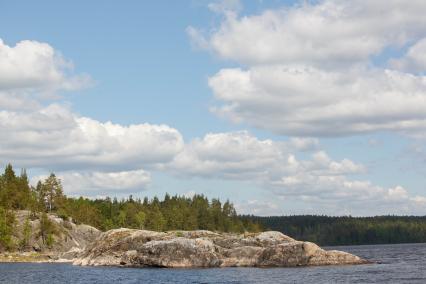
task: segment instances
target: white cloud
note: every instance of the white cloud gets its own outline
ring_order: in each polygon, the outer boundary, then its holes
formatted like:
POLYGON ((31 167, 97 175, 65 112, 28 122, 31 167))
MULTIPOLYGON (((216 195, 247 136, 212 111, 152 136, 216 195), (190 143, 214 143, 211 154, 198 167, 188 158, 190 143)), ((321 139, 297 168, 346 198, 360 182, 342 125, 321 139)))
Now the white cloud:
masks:
POLYGON ((22 112, 0 111, 0 152, 3 162, 12 161, 22 166, 29 167, 45 167, 58 170, 74 168, 87 169, 127 170, 136 168, 153 166, 157 163, 163 163, 173 159, 175 155, 183 149, 183 138, 177 130, 165 125, 139 124, 124 126, 108 122, 104 123, 85 117, 78 116, 62 106, 53 104, 32 112, 22 112))
POLYGON ((51 95, 60 90, 75 90, 86 86, 92 82, 88 75, 72 75, 73 64, 65 59, 47 43, 26 40, 19 42, 14 47, 6 45, 0 38, 0 92, 6 90, 11 91, 11 96, 17 92, 36 92, 40 95, 51 95))
POLYGON ((395 68, 409 72, 426 72, 426 38, 423 38, 410 47, 406 53, 402 58, 396 59, 392 59, 389 63, 395 68))
POLYGON ((426 7, 426 3, 422 1, 379 0, 379 1, 358 0, 352 1, 329 0, 316 2, 312 4, 306 2, 292 7, 266 11, 258 15, 238 17, 234 14, 229 15, 222 23, 209 37, 212 48, 222 57, 237 61, 246 64, 300 64, 338 66, 367 61, 373 54, 379 54, 386 46, 402 46, 414 38, 418 38, 425 35, 426 20, 423 16, 423 12, 426 7))
POLYGON ((108 122, 104 123, 85 117, 81 117, 60 105, 50 105, 36 111, 28 112, 22 112, 0 111, 0 164, 11 162, 16 166, 30 168, 34 167, 56 172, 64 181, 65 193, 73 195, 97 196, 138 192, 145 189, 150 181, 150 174, 140 168, 152 168, 159 164, 166 163, 173 159, 183 148, 184 143, 181 135, 177 130, 165 125, 139 124, 124 126, 108 122))
POLYGON ((348 70, 344 72, 332 72, 306 67, 263 66, 252 68, 246 71, 239 69, 223 69, 208 81, 217 99, 225 104, 213 109, 213 111, 236 122, 245 121, 257 127, 268 129, 279 134, 329 136, 335 136, 386 130, 401 131, 415 131, 426 128, 426 115, 423 111, 426 107, 426 78, 390 70, 348 70))
POLYGON ((197 193, 193 190, 191 190, 186 192, 185 191, 184 196, 187 198, 193 198, 197 193))
POLYGON ((203 139, 195 139, 185 147, 184 151, 178 155, 170 166, 179 173, 209 177, 224 177, 240 179, 244 179, 249 175, 263 175, 275 161, 285 159, 286 155, 281 149, 279 145, 275 144, 270 140, 260 141, 254 137, 243 131, 244 132, 207 134, 203 139))
POLYGON ((289 145, 290 147, 294 147, 295 150, 302 151, 309 151, 316 150, 319 146, 319 141, 317 138, 313 138, 307 137, 308 138, 295 137, 291 137, 289 141, 289 145))
POLYGON ((39 101, 32 98, 28 95, 19 91, 1 91, 0 89, 0 110, 32 110, 40 107, 40 103, 39 101))
MULTIPOLYGON (((307 159, 299 159, 295 156, 299 153, 292 147, 291 142, 278 142, 267 139, 260 140, 246 132, 233 132, 229 133, 209 133, 201 139, 195 139, 185 146, 185 150, 176 156, 175 160, 161 169, 183 176, 235 180, 257 185, 272 192, 277 199, 287 202, 297 201, 301 206, 313 209, 303 211, 300 207, 298 213, 313 213, 340 214, 355 214, 359 215, 396 213, 406 214, 425 213, 421 203, 422 197, 410 195, 408 191, 401 186, 385 188, 374 184, 367 180, 359 180, 350 177, 354 174, 360 174, 366 170, 364 166, 347 159, 339 161, 334 161, 323 151, 316 151, 307 159)), ((262 208, 262 202, 253 201, 246 204, 239 202, 239 208, 244 212, 251 210, 263 215, 267 215, 273 212, 291 212, 284 208, 271 210, 262 208)))
POLYGON ((131 170, 133 171, 111 172, 98 172, 80 173, 76 172, 66 173, 59 173, 59 177, 62 178, 65 187, 67 187, 69 192, 74 195, 86 195, 96 193, 106 195, 110 194, 139 192, 145 190, 152 180, 150 174, 143 170, 131 170))
POLYGON ((33 41, 21 41, 13 47, 6 45, 0 39, 0 155, 2 162, 13 161, 21 166, 30 167, 44 167, 53 170, 71 169, 75 168, 96 170, 103 169, 118 171, 138 169, 169 161, 183 148, 183 138, 177 130, 165 125, 156 125, 144 123, 125 126, 108 122, 102 122, 76 114, 63 102, 51 103, 52 99, 61 90, 73 90, 85 86, 88 77, 84 75, 72 75, 72 62, 66 61, 50 44, 33 41))
MULTIPOLYGON (((348 205, 348 210, 367 210, 366 205, 391 210, 397 205, 408 212, 411 206, 420 212, 425 197, 410 195, 402 186, 386 189, 366 181, 352 180, 351 175, 365 172, 364 166, 347 159, 336 161, 322 150, 316 138, 291 138, 286 141, 261 140, 245 131, 225 133, 211 133, 185 144, 179 131, 167 125, 141 124, 123 125, 100 121, 74 113, 71 108, 61 101, 53 103, 49 100, 59 91, 81 87, 80 81, 62 69, 68 66, 48 44, 23 41, 15 47, 0 46, 0 97, 0 164, 12 162, 19 167, 36 168, 46 171, 55 170, 63 180, 67 194, 98 195, 132 193, 146 189, 151 180, 149 171, 163 171, 185 177, 217 178, 247 182, 272 191, 277 197, 321 206, 337 211, 342 204, 348 205), (299 159, 300 151, 311 151, 311 157, 299 159), (17 69, 10 64, 14 60, 18 60, 17 69)), ((214 77, 210 81, 212 87, 217 88, 218 98, 231 103, 224 108, 241 108, 235 118, 246 120, 252 109, 277 116, 277 125, 288 121, 281 120, 274 108, 280 109, 283 105, 306 125, 320 116, 331 127, 339 130, 328 130, 334 134, 342 131, 332 118, 322 115, 316 107, 309 108, 311 103, 322 102, 321 109, 334 108, 330 103, 338 93, 329 94, 319 88, 324 85, 337 86, 342 91, 349 90, 351 76, 346 77, 335 71, 326 71, 309 67, 294 72, 302 74, 300 81, 295 80, 292 87, 296 89, 311 85, 322 93, 314 101, 302 96, 294 96, 291 102, 278 97, 285 77, 293 77, 291 70, 282 79, 279 67, 272 75, 267 65, 246 71, 235 69, 223 70, 234 79, 214 77), (309 110, 301 115, 296 112, 299 106, 309 110), (256 101, 256 93, 262 95, 264 99, 256 101), (238 94, 227 92, 230 87, 238 94), (252 80, 250 72, 257 73, 252 80), (316 78, 311 82, 306 79, 316 78)), ((386 81, 397 81, 386 85, 398 106, 392 107, 392 100, 386 102, 389 116, 394 116, 398 108, 407 109, 417 115, 423 106, 419 99, 421 94, 414 91, 424 84, 421 78, 394 71, 371 71, 380 74, 381 81, 371 83, 368 74, 360 78, 357 87, 361 90, 369 90, 366 86, 378 88, 386 81), (402 104, 398 99, 403 88, 412 88, 412 100, 405 100, 402 104)), ((276 205, 252 199, 247 206, 255 209, 265 205, 276 210, 276 205)), ((365 107, 361 98, 350 98, 355 107, 365 107)), ((336 108, 344 108, 349 96, 344 94, 345 99, 336 108)), ((262 122, 269 119, 253 112, 262 122)), ((346 117, 342 114, 339 119, 351 121, 351 117, 346 117)), ((290 122, 283 128, 294 129, 290 122)), ((374 103, 367 112, 376 110, 374 103)), ((351 123, 352 131, 356 122, 351 123)), ((309 131, 301 131, 305 136, 309 131)), ((356 115, 361 116, 362 112, 358 111, 356 115)), ((421 125, 421 121, 414 122, 421 125)))
POLYGON ((124 126, 107 122, 103 123, 90 118, 77 115, 62 102, 56 103, 48 102, 61 90, 73 90, 84 86, 87 82, 87 76, 75 75, 70 74, 72 64, 66 60, 48 44, 34 41, 21 41, 13 47, 8 46, 0 40, 0 152, 2 162, 13 161, 21 166, 30 167, 45 167, 53 170, 73 168, 127 170, 162 162, 172 159, 183 146, 183 139, 178 131, 165 125, 137 124, 124 126))
POLYGON ((281 206, 274 202, 270 201, 263 201, 255 199, 251 199, 244 202, 239 202, 235 204, 235 208, 238 213, 239 214, 243 214, 261 216, 271 216, 282 215, 283 213, 281 206))
POLYGON ((200 31, 191 26, 189 26, 186 28, 186 32, 191 39, 191 46, 195 49, 208 49, 209 47, 209 42, 205 39, 200 31))
POLYGON ((426 7, 426 1, 347 1, 329 0, 302 4, 286 8, 265 11, 259 15, 247 16, 228 15, 218 28, 213 28, 211 34, 203 38, 196 32, 198 42, 202 42, 205 47, 222 57, 244 64, 245 68, 224 68, 208 80, 218 102, 212 111, 235 122, 245 122, 255 127, 269 130, 277 134, 303 136, 339 136, 381 131, 410 132, 424 131, 426 127, 426 116, 423 110, 426 106, 426 78, 413 71, 422 71, 426 29, 426 19, 421 14, 426 7), (402 49, 406 46, 413 45, 402 59, 392 58, 393 54, 388 49, 402 49), (378 56, 390 57, 390 65, 386 68, 374 64, 373 57, 378 56))
MULTIPOLYGON (((67 194, 81 196, 96 195, 105 196, 111 194, 123 194, 144 191, 151 182, 151 177, 149 173, 141 169, 139 170, 117 172, 58 172, 57 175, 61 180, 67 194)), ((45 180, 46 176, 40 176, 32 177, 32 183, 34 184, 39 180, 45 180)))
POLYGON ((86 75, 74 75, 72 63, 66 60, 52 47, 48 44, 35 41, 22 41, 11 47, 0 41, 0 164, 11 162, 16 166, 30 168, 34 167, 48 171, 56 171, 63 175, 67 193, 91 194, 95 192, 118 190, 139 190, 149 183, 150 175, 140 168, 150 168, 159 163, 166 163, 175 157, 183 148, 183 138, 177 130, 165 125, 141 124, 121 125, 110 122, 102 122, 76 114, 62 101, 52 103, 60 91, 70 91, 87 86, 91 79, 86 75))
POLYGON ((166 165, 166 169, 172 170, 179 174, 212 178, 220 178, 256 181, 263 184, 273 184, 282 177, 299 173, 309 173, 316 175, 334 176, 361 173, 365 170, 364 166, 345 159, 338 161, 334 161, 323 151, 316 151, 309 160, 300 160, 296 158, 292 142, 279 142, 268 139, 260 140, 245 131, 240 132, 218 133, 211 133, 206 135, 201 139, 195 139, 185 146, 185 150, 178 154, 172 162, 166 165))
POLYGON ((344 176, 319 176, 304 173, 293 176, 287 176, 275 184, 273 191, 277 198, 284 198, 289 202, 298 202, 300 206, 299 213, 310 214, 352 215, 363 216, 395 214, 414 214, 421 215, 425 214, 424 201, 424 197, 410 195, 406 189, 400 186, 390 188, 386 188, 375 185, 368 181, 356 180, 351 180, 344 176), (304 204, 310 209, 303 212, 304 204))

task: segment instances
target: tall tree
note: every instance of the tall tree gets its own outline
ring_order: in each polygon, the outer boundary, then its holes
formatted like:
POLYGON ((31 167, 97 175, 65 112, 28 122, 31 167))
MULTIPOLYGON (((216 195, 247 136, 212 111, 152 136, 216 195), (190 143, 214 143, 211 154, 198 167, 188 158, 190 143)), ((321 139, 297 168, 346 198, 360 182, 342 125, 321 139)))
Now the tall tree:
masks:
POLYGON ((49 177, 43 182, 41 187, 42 195, 45 199, 46 207, 49 213, 56 209, 62 205, 63 205, 64 199, 63 189, 62 187, 61 180, 56 177, 54 173, 51 173, 49 177))

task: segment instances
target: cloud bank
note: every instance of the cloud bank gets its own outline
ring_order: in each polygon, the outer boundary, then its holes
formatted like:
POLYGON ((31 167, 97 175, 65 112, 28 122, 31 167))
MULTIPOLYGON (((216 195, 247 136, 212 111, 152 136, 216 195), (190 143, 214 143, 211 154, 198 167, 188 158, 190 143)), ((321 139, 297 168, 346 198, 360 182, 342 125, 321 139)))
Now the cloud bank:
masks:
MULTIPOLYGON (((104 122, 77 114, 61 95, 65 92, 87 87, 92 81, 87 75, 74 74, 73 64, 47 43, 23 41, 11 47, 0 41, 0 163, 12 162, 19 167, 36 168, 47 172, 53 170, 62 178, 67 194, 94 196, 136 193, 147 189, 152 181, 151 172, 163 172, 181 178, 191 178, 237 180, 241 185, 254 184, 272 193, 275 199, 319 206, 317 212, 337 212, 344 203, 349 212, 361 212, 370 206, 368 213, 403 213, 424 212, 426 197, 410 195, 406 189, 398 185, 387 189, 356 177, 368 170, 365 166, 349 159, 335 160, 321 148, 319 140, 310 136, 345 135, 382 129, 404 131, 414 131, 423 127, 423 98, 424 78, 420 75, 403 71, 409 66, 408 55, 393 62, 395 69, 370 68, 358 63, 369 58, 361 49, 355 59, 347 58, 349 52, 334 50, 332 55, 316 54, 305 58, 303 64, 298 64, 298 54, 291 61, 288 54, 266 54, 251 58, 250 52, 232 59, 248 64, 248 68, 223 69, 209 79, 209 83, 216 96, 226 104, 214 110, 235 120, 247 121, 260 128, 270 129, 275 132, 307 137, 290 137, 281 141, 258 138, 247 131, 208 134, 185 142, 180 132, 171 126, 142 123, 127 125, 104 122), (336 60, 323 68, 320 63, 323 57, 335 56, 336 60), (345 74, 340 68, 351 65, 345 74), (385 105, 382 97, 388 96, 385 105)), ((317 6, 308 5, 292 8, 286 12, 268 11, 259 16, 239 18, 228 12, 223 25, 250 25, 266 21, 271 17, 277 21, 275 29, 280 29, 279 21, 284 21, 285 30, 292 27, 282 17, 292 14, 304 21, 307 12, 323 17, 320 7, 332 2, 327 1, 317 6)), ((244 208, 258 213, 261 207, 269 206, 276 213, 276 203, 252 199, 244 208)), ((235 29, 223 26, 216 36, 224 36, 223 44, 227 44, 225 34, 235 29)), ((404 44, 402 34, 390 36, 389 41, 396 44, 404 44)), ((420 36, 420 29, 406 30, 406 37, 420 36)), ((228 45, 220 55, 231 58, 233 53, 228 45)), ((334 17, 341 17, 342 10, 336 1, 334 17)), ((373 41, 367 50, 380 50, 379 44, 373 41)), ((212 35, 209 42, 218 52, 212 35)), ((411 21, 397 23, 404 26, 411 21)))
POLYGON ((239 16, 235 13, 226 14, 221 24, 202 37, 201 32, 192 27, 188 29, 190 37, 220 57, 241 64, 241 68, 225 68, 209 78, 209 84, 218 103, 211 111, 236 122, 242 122, 283 135, 310 136, 346 136, 366 133, 387 131, 401 133, 416 133, 426 130, 426 117, 424 111, 426 104, 426 77, 422 75, 426 68, 424 56, 426 33, 426 19, 421 15, 426 7, 425 1, 368 1, 362 0, 350 1, 327 0, 323 1, 305 2, 293 6, 275 10, 268 10, 257 15, 239 16))

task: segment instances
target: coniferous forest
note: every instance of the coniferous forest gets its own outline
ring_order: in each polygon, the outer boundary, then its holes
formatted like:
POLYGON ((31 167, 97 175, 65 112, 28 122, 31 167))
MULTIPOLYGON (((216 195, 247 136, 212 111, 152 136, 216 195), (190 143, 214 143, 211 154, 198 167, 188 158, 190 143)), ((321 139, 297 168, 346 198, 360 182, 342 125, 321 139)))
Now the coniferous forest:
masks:
POLYGON ((321 245, 347 245, 401 243, 426 242, 426 216, 396 216, 352 217, 348 216, 336 217, 308 215, 296 216, 278 216, 264 217, 244 215, 238 215, 232 203, 228 201, 223 203, 218 199, 209 199, 202 195, 196 195, 189 197, 166 194, 161 201, 158 197, 141 199, 130 196, 125 199, 109 198, 95 199, 68 197, 64 194, 60 179, 53 174, 44 180, 38 182, 35 187, 30 186, 27 174, 24 169, 17 175, 11 165, 7 165, 4 171, 0 176, 0 247, 9 247, 16 223, 14 216, 14 210, 29 210, 33 214, 54 213, 63 218, 72 218, 73 222, 91 225, 103 231, 123 227, 161 231, 174 230, 192 230, 201 229, 228 232, 255 232, 263 230, 276 230, 299 240, 305 240, 317 243, 321 245))
POLYGON ((209 199, 202 195, 195 195, 191 197, 165 195, 164 199, 160 200, 156 197, 151 199, 145 198, 143 200, 130 196, 126 199, 109 198, 101 199, 75 198, 66 196, 63 192, 61 181, 53 173, 46 179, 38 182, 35 187, 30 186, 27 174, 23 169, 18 176, 11 165, 7 165, 4 172, 0 177, 0 247, 9 247, 15 224, 14 210, 30 210, 32 214, 53 213, 64 219, 71 217, 74 222, 91 225, 103 231, 121 227, 143 229, 159 231, 176 230, 191 230, 202 229, 214 231, 233 232, 258 231, 262 229, 259 225, 248 220, 241 219, 237 214, 233 204, 228 201, 223 203, 217 199, 209 199))
POLYGON ((406 243, 421 243, 426 242, 426 216, 386 216, 364 217, 356 217, 346 216, 336 217, 312 215, 301 215, 297 216, 273 216, 269 217, 249 216, 240 216, 243 220, 261 223, 266 228, 272 230, 280 231, 298 240, 304 240, 314 242, 320 245, 354 245, 377 244, 406 243))

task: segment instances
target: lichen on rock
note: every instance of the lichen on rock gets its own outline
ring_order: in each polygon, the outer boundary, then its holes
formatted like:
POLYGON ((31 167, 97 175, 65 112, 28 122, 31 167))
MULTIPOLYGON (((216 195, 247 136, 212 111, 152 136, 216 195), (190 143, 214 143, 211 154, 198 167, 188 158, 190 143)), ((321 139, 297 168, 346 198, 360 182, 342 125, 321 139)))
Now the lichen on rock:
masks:
POLYGON ((270 231, 254 234, 241 234, 219 233, 207 231, 185 231, 157 232, 143 230, 121 229, 115 229, 101 234, 98 239, 85 249, 74 261, 74 265, 93 265, 147 267, 170 267, 174 268, 191 267, 286 267, 320 265, 361 264, 369 262, 351 254, 339 251, 327 251, 322 249, 314 243, 299 241, 293 239, 279 232, 270 231))

